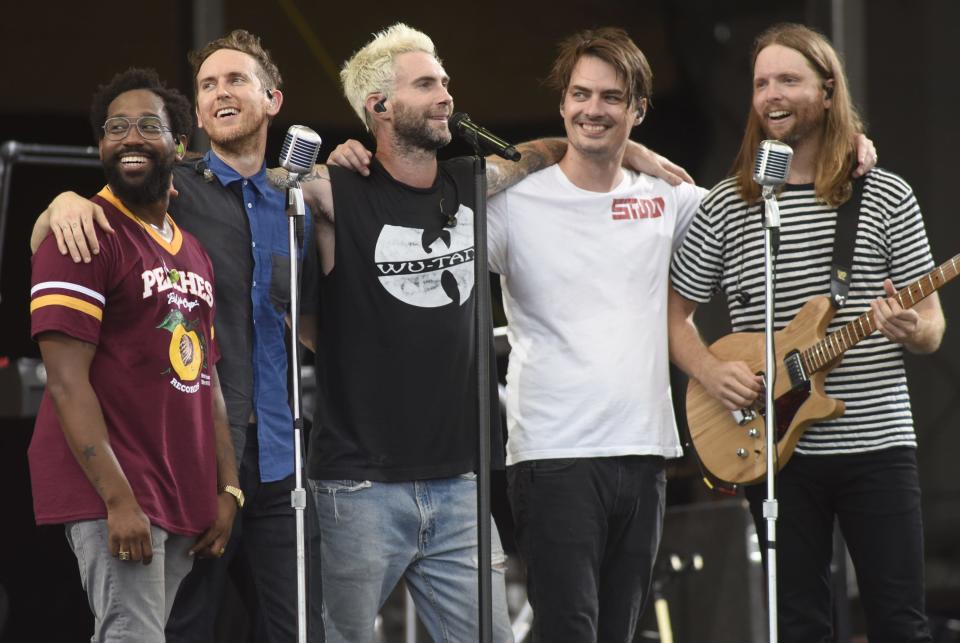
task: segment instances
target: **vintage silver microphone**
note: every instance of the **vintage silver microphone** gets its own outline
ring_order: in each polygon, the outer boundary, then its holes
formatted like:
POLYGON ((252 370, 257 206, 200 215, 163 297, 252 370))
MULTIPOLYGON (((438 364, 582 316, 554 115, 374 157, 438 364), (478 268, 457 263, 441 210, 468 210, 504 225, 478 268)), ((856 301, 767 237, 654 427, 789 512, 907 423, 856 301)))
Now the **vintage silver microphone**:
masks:
POLYGON ((279 161, 280 166, 288 172, 292 181, 297 181, 300 177, 312 173, 322 142, 321 138, 314 130, 302 125, 293 125, 287 131, 280 154, 279 161))
MULTIPOLYGON (((300 179, 312 172, 320 149, 321 137, 311 129, 301 125, 293 125, 288 130, 280 154, 279 165, 288 172, 287 189, 287 205, 289 246, 290 312, 290 355, 292 379, 293 421, 295 485, 291 495, 291 506, 295 509, 296 534, 298 643, 306 643, 307 631, 307 621, 305 521, 306 491, 303 485, 303 437, 304 425, 302 417, 299 338, 299 295, 298 254, 303 242, 305 208, 300 179)), ((322 627, 318 622, 314 627, 322 627)))
POLYGON ((788 177, 793 154, 791 147, 777 140, 768 140, 761 141, 757 154, 754 170, 753 180, 763 187, 763 193, 765 200, 777 188, 785 184, 788 177))
POLYGON ((300 179, 310 174, 314 168, 321 144, 321 137, 313 130, 303 125, 293 125, 288 130, 281 149, 279 160, 279 165, 288 172, 288 177, 286 182, 288 214, 294 218, 296 238, 298 247, 302 247, 303 241, 305 206, 300 185, 300 179))

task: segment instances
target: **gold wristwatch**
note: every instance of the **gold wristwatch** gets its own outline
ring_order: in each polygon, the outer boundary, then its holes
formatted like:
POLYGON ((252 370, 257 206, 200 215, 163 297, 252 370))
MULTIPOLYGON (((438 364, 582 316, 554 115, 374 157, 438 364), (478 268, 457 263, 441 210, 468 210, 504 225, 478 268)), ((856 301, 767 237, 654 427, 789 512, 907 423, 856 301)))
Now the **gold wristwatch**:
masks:
POLYGON ((224 485, 220 491, 225 492, 231 495, 235 498, 238 508, 238 509, 242 509, 245 501, 245 497, 243 492, 240 488, 230 485, 224 485))

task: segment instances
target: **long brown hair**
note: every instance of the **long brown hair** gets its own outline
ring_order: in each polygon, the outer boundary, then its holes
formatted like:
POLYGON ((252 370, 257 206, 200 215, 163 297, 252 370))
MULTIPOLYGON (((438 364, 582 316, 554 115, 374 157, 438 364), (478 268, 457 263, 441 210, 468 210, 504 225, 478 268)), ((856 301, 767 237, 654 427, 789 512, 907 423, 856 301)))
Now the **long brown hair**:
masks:
MULTIPOLYGON (((834 207, 848 200, 851 194, 851 173, 856 165, 854 136, 864 131, 862 121, 852 101, 844 71, 834 48, 823 35, 805 26, 792 23, 780 23, 766 30, 756 39, 751 64, 753 71, 759 53, 768 46, 779 45, 795 50, 804 57, 818 76, 825 91, 827 81, 833 80, 831 104, 826 111, 822 142, 816 161, 815 193, 818 199, 834 207)), ((753 202, 760 198, 760 187, 752 180, 756 151, 761 141, 765 138, 758 116, 751 103, 743 139, 731 172, 737 179, 740 195, 748 202, 753 202)))

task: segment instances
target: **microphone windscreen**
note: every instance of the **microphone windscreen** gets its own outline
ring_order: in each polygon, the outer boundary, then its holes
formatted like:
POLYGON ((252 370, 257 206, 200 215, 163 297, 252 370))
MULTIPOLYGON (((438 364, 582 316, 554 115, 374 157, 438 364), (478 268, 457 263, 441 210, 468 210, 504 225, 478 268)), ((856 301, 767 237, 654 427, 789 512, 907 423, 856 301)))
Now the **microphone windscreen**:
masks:
POLYGON ((303 175, 308 174, 313 170, 321 145, 321 138, 313 129, 300 125, 293 125, 288 130, 284 140, 279 159, 279 165, 293 175, 303 175))
POLYGON ((468 114, 461 112, 455 112, 449 117, 448 121, 448 125, 452 132, 453 131, 459 129, 460 125, 464 121, 470 122, 470 118, 468 114))
POLYGON ((764 140, 758 148, 753 177, 754 181, 762 186, 776 186, 783 185, 787 179, 793 152, 791 147, 777 140, 764 140))

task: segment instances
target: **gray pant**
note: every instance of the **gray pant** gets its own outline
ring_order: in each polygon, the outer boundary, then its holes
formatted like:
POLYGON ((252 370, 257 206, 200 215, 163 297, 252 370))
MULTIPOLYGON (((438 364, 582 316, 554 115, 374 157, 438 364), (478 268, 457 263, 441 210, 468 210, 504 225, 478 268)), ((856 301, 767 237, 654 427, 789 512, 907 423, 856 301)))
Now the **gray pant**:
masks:
POLYGON ((164 627, 181 581, 193 566, 193 559, 187 555, 196 538, 171 534, 157 526, 151 526, 153 558, 149 566, 135 561, 121 561, 110 554, 108 544, 108 531, 106 519, 72 522, 65 525, 68 542, 77 558, 82 583, 95 619, 94 633, 91 639, 93 643, 119 642, 164 643, 164 627))

